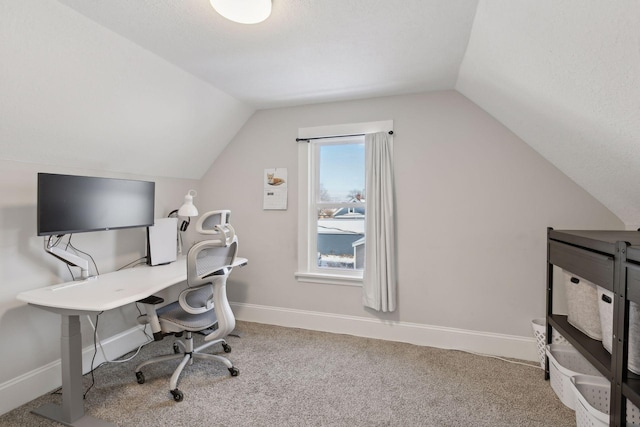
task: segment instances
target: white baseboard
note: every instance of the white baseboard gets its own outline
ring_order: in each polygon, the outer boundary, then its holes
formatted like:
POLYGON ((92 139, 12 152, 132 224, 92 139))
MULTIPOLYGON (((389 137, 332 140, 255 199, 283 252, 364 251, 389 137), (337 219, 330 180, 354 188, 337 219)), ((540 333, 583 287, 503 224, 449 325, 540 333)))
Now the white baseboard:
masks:
POLYGON ((238 303, 231 303, 232 309, 237 319, 253 322, 358 336, 439 348, 460 350, 476 353, 531 361, 535 362, 539 360, 535 338, 492 333, 396 321, 387 321, 376 319, 326 313, 238 303))
MULTIPOLYGON (((376 319, 317 312, 238 303, 231 303, 236 319, 247 321, 289 327, 344 334, 433 347, 459 350, 531 361, 538 361, 536 342, 534 338, 491 333, 395 321, 385 321, 376 319)), ((58 360, 0 384, 0 415, 5 413, 61 386, 61 364, 58 360)), ((113 359, 129 352, 147 341, 141 327, 135 327, 102 341, 102 346, 108 358, 113 359)), ((83 348, 83 373, 89 373, 94 352, 94 346, 83 348)), ((93 366, 97 366, 106 360, 102 352, 99 347, 93 366)), ((135 377, 132 371, 132 382, 135 377)))
MULTIPOLYGON (((1 415, 61 386, 61 361, 60 359, 0 384, 0 415, 1 415)), ((142 331, 143 327, 135 327, 102 341, 102 346, 108 358, 114 359, 135 349, 148 340, 142 331)), ((92 345, 83 349, 83 373, 88 373, 91 369, 91 364, 94 354, 94 346, 92 345)), ((99 346, 92 366, 96 367, 106 361, 102 351, 99 346)), ((132 371, 132 381, 136 379, 132 371)))

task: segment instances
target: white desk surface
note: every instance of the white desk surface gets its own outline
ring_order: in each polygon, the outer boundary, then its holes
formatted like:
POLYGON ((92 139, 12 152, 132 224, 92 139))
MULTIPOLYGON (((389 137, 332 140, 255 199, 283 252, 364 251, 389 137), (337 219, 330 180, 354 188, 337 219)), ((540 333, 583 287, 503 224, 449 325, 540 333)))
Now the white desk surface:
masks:
MULTIPOLYGON (((82 385, 82 354, 79 315, 110 310, 145 298, 168 287, 186 280, 186 258, 180 258, 178 261, 165 265, 151 267, 146 265, 103 274, 95 278, 45 287, 19 293, 17 299, 46 310, 56 312, 62 316, 62 377, 63 405, 49 404, 33 411, 37 414, 68 426, 115 426, 115 424, 104 422, 85 414, 84 409, 82 385)), ((234 266, 246 265, 247 260, 243 258, 236 258, 234 266)))
POLYGON ((147 297, 172 285, 186 280, 186 259, 182 258, 167 265, 153 266, 144 265, 103 274, 93 278, 44 287, 23 292, 17 295, 17 299, 32 304, 53 309, 60 309, 85 312, 98 312, 113 309, 147 297))
MULTIPOLYGON (((23 292, 17 295, 18 300, 56 311, 65 310, 81 312, 99 312, 114 309, 145 298, 168 287, 186 280, 186 258, 181 258, 167 265, 151 266, 144 265, 103 274, 86 280, 70 282, 45 287, 23 292)), ((235 266, 246 264, 246 259, 237 257, 235 266)))

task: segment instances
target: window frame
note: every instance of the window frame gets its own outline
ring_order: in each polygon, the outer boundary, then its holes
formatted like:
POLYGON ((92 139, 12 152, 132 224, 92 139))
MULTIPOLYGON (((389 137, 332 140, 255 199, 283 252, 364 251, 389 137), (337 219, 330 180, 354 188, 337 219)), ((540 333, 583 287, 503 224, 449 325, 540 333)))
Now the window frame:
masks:
MULTIPOLYGON (((317 212, 315 200, 310 199, 316 193, 313 189, 318 179, 318 170, 315 155, 315 143, 304 141, 305 138, 312 138, 361 134, 393 130, 393 120, 357 123, 306 128, 300 128, 298 132, 298 138, 303 140, 298 143, 298 269, 295 273, 296 279, 301 282, 308 282, 325 284, 355 286, 362 286, 362 280, 363 270, 355 270, 318 268, 316 260, 317 252, 317 212)), ((324 142, 331 143, 331 139, 324 142)))

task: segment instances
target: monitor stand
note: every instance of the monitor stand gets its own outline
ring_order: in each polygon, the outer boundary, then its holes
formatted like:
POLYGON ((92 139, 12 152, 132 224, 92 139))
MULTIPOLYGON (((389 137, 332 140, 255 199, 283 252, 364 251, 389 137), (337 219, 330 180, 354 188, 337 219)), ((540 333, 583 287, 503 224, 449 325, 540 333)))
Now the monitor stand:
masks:
POLYGON ((81 274, 80 278, 75 280, 83 280, 88 279, 89 275, 89 264, 87 260, 73 253, 67 251, 56 246, 49 246, 48 243, 49 238, 45 238, 44 245, 45 247, 45 251, 49 253, 60 260, 71 266, 78 267, 81 269, 81 274))

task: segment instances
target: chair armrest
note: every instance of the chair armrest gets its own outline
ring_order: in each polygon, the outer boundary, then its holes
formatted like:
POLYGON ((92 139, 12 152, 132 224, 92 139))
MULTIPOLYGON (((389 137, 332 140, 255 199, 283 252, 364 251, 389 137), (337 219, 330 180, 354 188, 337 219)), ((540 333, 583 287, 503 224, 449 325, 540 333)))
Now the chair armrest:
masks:
POLYGON ((152 295, 150 296, 145 298, 137 301, 138 303, 156 305, 164 302, 163 298, 156 296, 152 295))
POLYGON ((163 298, 156 296, 152 295, 136 302, 142 304, 145 310, 144 321, 140 321, 139 317, 139 322, 143 324, 149 324, 153 333, 154 341, 159 341, 163 339, 163 336, 160 324, 156 310, 156 305, 164 302, 163 298))
POLYGON ((178 301, 182 309, 189 314, 200 314, 213 309, 213 288, 210 282, 202 285, 188 288, 180 293, 178 301))

